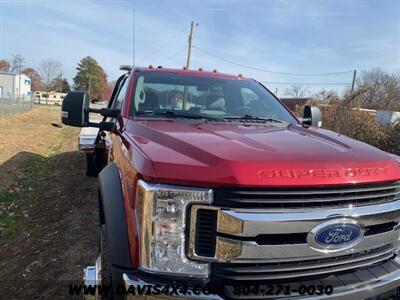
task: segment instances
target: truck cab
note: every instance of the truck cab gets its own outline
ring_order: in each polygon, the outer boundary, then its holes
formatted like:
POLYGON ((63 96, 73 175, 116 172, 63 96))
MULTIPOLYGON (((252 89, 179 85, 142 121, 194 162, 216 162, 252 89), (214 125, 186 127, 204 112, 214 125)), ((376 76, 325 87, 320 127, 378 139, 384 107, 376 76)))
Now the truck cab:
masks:
POLYGON ((85 268, 86 284, 110 287, 101 297, 137 297, 137 286, 148 286, 151 290, 148 295, 174 298, 241 299, 287 298, 316 298, 359 299, 395 294, 400 282, 399 232, 400 210, 400 158, 334 132, 320 128, 322 115, 317 108, 306 106, 304 119, 298 119, 261 83, 243 76, 201 71, 157 68, 132 68, 119 78, 107 108, 97 109, 89 107, 89 96, 84 92, 71 92, 63 99, 62 120, 65 125, 100 128, 92 148, 87 148, 92 161, 92 175, 98 175, 100 252, 95 265, 85 268), (104 117, 99 123, 92 123, 88 115, 96 113, 104 117), (170 295, 163 294, 165 286, 179 286, 170 295))

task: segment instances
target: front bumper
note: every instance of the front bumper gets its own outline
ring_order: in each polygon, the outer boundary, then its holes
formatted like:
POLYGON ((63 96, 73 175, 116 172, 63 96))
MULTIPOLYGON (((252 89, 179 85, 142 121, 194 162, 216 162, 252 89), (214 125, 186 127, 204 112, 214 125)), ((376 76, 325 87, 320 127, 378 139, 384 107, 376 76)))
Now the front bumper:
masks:
MULTIPOLYGON (((400 287, 400 258, 397 257, 378 266, 372 266, 367 269, 359 270, 343 275, 332 275, 326 279, 322 283, 334 285, 334 289, 332 294, 326 295, 313 296, 305 294, 302 295, 293 293, 289 296, 285 295, 275 295, 271 296, 261 295, 244 295, 236 296, 231 293, 233 287, 224 287, 226 293, 223 295, 218 295, 202 294, 196 291, 196 296, 190 289, 186 290, 184 294, 175 294, 170 296, 149 294, 142 296, 128 294, 127 299, 151 299, 155 298, 170 299, 235 299, 233 298, 242 299, 299 299, 354 299, 386 299, 395 295, 400 287), (358 278, 357 283, 351 276, 358 278), (360 276, 364 272, 364 281, 360 276)), ((144 288, 156 285, 155 283, 146 282, 134 276, 124 273, 123 280, 126 290, 134 288, 137 294, 138 287, 144 288)), ((307 286, 321 284, 320 279, 318 282, 314 281, 302 281, 301 284, 307 286)))

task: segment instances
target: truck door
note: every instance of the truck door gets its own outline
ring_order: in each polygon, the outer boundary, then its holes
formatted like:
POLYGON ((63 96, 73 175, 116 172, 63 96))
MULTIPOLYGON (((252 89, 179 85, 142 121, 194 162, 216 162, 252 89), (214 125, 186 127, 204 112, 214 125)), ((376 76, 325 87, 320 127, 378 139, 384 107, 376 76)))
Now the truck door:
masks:
MULTIPOLYGON (((117 135, 111 132, 107 132, 105 136, 106 150, 108 155, 108 161, 114 161, 114 147, 116 146, 121 147, 120 142, 121 144, 120 138, 117 137, 122 130, 119 123, 118 123, 116 118, 110 118, 106 121, 113 122, 116 124, 116 129, 117 135)), ((112 101, 109 105, 110 108, 121 109, 129 84, 128 76, 126 74, 119 83, 118 89, 113 97, 112 101)))

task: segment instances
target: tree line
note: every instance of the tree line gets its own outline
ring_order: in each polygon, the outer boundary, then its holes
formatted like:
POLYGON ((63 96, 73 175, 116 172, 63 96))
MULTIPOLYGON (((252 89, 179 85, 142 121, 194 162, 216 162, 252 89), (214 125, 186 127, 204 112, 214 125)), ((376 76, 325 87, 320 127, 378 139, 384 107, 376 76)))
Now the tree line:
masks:
POLYGON ((87 56, 81 59, 76 68, 77 72, 73 80, 72 88, 68 81, 63 75, 61 62, 53 58, 44 59, 35 67, 26 65, 25 59, 21 54, 15 54, 10 60, 0 59, 0 71, 15 72, 13 73, 24 74, 31 79, 31 91, 43 91, 48 92, 53 91, 67 93, 73 89, 78 90, 88 91, 90 95, 91 99, 104 100, 108 100, 111 94, 115 81, 109 82, 106 74, 104 70, 93 57, 87 56))
POLYGON ((355 107, 365 108, 379 110, 387 110, 400 111, 400 73, 389 73, 377 68, 370 69, 372 70, 363 71, 356 81, 355 87, 352 93, 350 89, 346 90, 343 96, 340 98, 336 91, 323 89, 316 93, 311 94, 306 86, 296 85, 292 86, 286 90, 286 95, 296 98, 308 98, 327 103, 331 100, 341 100, 343 101, 348 98, 352 94, 357 96, 352 98, 352 102, 355 107))

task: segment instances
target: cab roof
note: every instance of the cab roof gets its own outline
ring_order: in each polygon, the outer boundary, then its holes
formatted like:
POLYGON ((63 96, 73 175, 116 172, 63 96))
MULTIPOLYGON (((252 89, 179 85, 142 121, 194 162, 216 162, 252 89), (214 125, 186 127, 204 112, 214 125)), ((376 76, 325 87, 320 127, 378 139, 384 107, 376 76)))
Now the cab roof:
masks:
POLYGON ((231 80, 244 80, 248 81, 251 79, 243 77, 241 74, 235 75, 228 74, 224 73, 220 73, 215 70, 211 72, 209 71, 198 70, 188 69, 181 69, 153 67, 138 67, 134 69, 137 72, 145 72, 166 73, 170 73, 183 76, 195 76, 202 77, 217 78, 231 80))

